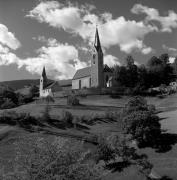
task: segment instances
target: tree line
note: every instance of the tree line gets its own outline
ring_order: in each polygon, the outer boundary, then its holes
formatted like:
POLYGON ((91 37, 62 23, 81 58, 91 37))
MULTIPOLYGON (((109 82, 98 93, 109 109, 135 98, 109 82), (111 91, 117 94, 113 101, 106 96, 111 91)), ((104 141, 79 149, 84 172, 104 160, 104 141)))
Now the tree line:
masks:
POLYGON ((157 87, 161 85, 162 84, 169 85, 170 82, 174 81, 176 77, 175 73, 177 68, 176 68, 175 64, 177 64, 177 59, 174 60, 176 61, 172 64, 170 63, 168 54, 163 54, 158 57, 154 56, 149 59, 146 65, 143 64, 139 66, 135 64, 135 60, 134 59, 131 55, 127 56, 126 61, 126 65, 122 66, 117 65, 113 67, 113 71, 115 79, 116 84, 129 88, 135 88, 143 90, 145 90, 152 87, 157 87))

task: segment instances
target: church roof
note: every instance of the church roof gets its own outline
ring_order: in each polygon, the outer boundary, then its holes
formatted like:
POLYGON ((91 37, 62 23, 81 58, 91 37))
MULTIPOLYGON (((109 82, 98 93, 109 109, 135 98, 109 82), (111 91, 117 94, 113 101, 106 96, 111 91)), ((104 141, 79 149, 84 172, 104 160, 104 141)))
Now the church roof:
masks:
POLYGON ((42 77, 47 77, 46 74, 45 67, 44 65, 42 73, 42 77))
MULTIPOLYGON (((85 77, 91 76, 91 67, 87 67, 82 69, 77 70, 73 78, 73 80, 78 79, 85 77)), ((105 64, 103 70, 103 72, 111 72, 112 73, 111 67, 110 69, 109 66, 105 64)))
POLYGON ((50 89, 51 88, 56 84, 58 83, 55 81, 54 82, 47 84, 48 85, 44 88, 46 89, 50 89))
POLYGON ((95 39, 94 46, 98 52, 99 51, 102 52, 102 50, 99 36, 98 30, 96 27, 95 39))
POLYGON ((113 72, 111 68, 106 64, 105 63, 103 71, 105 72, 109 72, 112 73, 113 72))
POLYGON ((91 67, 87 67, 82 69, 77 70, 73 78, 74 79, 72 80, 77 79, 90 76, 91 74, 91 67))

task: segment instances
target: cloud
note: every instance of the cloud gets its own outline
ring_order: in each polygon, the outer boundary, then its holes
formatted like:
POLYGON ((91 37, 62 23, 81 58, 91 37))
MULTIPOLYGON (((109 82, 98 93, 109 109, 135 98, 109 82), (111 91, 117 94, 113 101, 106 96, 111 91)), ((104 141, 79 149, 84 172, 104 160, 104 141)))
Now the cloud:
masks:
POLYGON ((31 10, 27 16, 28 17, 38 20, 41 23, 46 23, 50 26, 60 29, 62 29, 72 34, 78 35, 84 39, 82 40, 89 42, 89 44, 93 44, 95 29, 95 24, 98 24, 101 42, 103 47, 108 48, 112 46, 119 46, 121 50, 127 53, 131 53, 134 50, 147 54, 151 52, 152 48, 148 47, 144 44, 144 37, 148 34, 152 32, 157 31, 156 27, 148 25, 141 21, 137 22, 133 20, 126 20, 123 16, 113 19, 112 14, 108 12, 101 14, 94 14, 92 11, 93 8, 87 8, 83 5, 79 7, 79 6, 71 3, 65 4, 65 5, 56 1, 42 1, 35 7, 31 10))
POLYGON ((15 54, 10 52, 9 49, 4 49, 0 45, 0 65, 18 64, 18 68, 25 67, 27 71, 28 71, 33 74, 35 73, 41 75, 42 70, 43 66, 45 66, 47 70, 47 74, 52 77, 56 79, 65 79, 72 78, 76 70, 87 66, 86 62, 83 62, 78 59, 78 51, 74 46, 67 44, 62 44, 53 39, 49 39, 47 45, 42 47, 37 51, 38 53, 39 54, 35 57, 31 57, 24 59, 18 58, 15 54))
POLYGON ((104 58, 104 64, 106 64, 110 67, 113 67, 115 65, 119 65, 120 67, 121 64, 118 59, 118 58, 112 55, 105 55, 104 58))
POLYGON ((161 26, 161 31, 164 32, 172 32, 172 28, 177 28, 177 14, 173 11, 172 10, 168 11, 168 15, 166 16, 162 16, 160 15, 158 10, 153 8, 150 8, 146 6, 144 6, 140 4, 135 4, 131 10, 132 13, 137 14, 146 14, 146 22, 155 21, 159 22, 161 26))
POLYGON ((173 52, 177 52, 177 49, 175 48, 169 47, 164 44, 162 46, 164 50, 172 51, 173 52))
POLYGON ((12 49, 15 50, 20 47, 20 43, 19 41, 11 31, 10 33, 8 29, 5 25, 1 24, 0 25, 0 43, 7 46, 12 49))
POLYGON ((177 49, 172 47, 169 47, 164 44, 163 43, 162 47, 165 51, 169 52, 170 56, 177 56, 177 49))
POLYGON ((144 47, 142 50, 142 52, 144 55, 149 54, 154 51, 151 47, 144 47))
POLYGON ((174 57, 169 57, 169 61, 171 64, 174 63, 174 62, 176 58, 174 57))
POLYGON ((0 44, 0 65, 9 65, 14 63, 18 63, 18 58, 15 54, 10 52, 9 48, 5 47, 0 44))

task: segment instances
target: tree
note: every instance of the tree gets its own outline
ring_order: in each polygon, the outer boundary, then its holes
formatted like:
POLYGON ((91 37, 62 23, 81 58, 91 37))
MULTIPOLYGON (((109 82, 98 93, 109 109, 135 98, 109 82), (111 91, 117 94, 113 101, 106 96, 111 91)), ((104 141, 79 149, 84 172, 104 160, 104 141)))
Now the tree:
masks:
POLYGON ((154 145, 157 138, 160 137, 161 131, 161 126, 159 122, 160 121, 159 117, 155 115, 148 111, 135 111, 137 112, 132 112, 132 113, 124 117, 122 122, 123 122, 122 126, 123 132, 127 134, 131 134, 133 139, 137 140, 140 146, 143 145, 154 145))
POLYGON ((140 146, 141 145, 146 144, 151 144, 153 145, 157 139, 158 138, 159 138, 161 134, 161 130, 160 119, 155 113, 155 111, 156 111, 154 106, 147 104, 147 101, 143 98, 138 96, 133 98, 126 104, 126 105, 123 111, 122 116, 122 129, 125 134, 131 134, 133 139, 137 140, 140 146))
POLYGON ((135 148, 131 146, 131 142, 129 137, 127 136, 120 136, 120 133, 119 135, 111 134, 112 135, 105 136, 101 136, 100 140, 99 138, 98 141, 98 147, 96 153, 97 162, 98 161, 102 160, 106 163, 106 167, 113 167, 120 172, 126 168, 131 165, 135 165, 138 169, 143 175, 148 176, 153 166, 152 165, 148 160, 147 156, 144 154, 138 154, 135 148))
POLYGON ((149 60, 147 64, 148 64, 148 76, 149 86, 158 86, 162 84, 164 84, 168 85, 174 78, 173 73, 173 69, 169 62, 169 55, 167 54, 163 54, 158 57, 160 58, 158 58, 155 56, 154 56, 149 60))
POLYGON ((127 72, 126 72, 128 77, 127 80, 128 80, 127 85, 127 87, 135 87, 137 85, 138 81, 138 69, 136 65, 134 64, 134 60, 132 56, 127 56, 126 60, 127 62, 127 72))
POLYGON ((149 107, 147 103, 146 99, 140 96, 136 96, 134 97, 128 101, 127 105, 126 103, 124 110, 123 108, 124 115, 126 115, 136 111, 148 111, 149 107))

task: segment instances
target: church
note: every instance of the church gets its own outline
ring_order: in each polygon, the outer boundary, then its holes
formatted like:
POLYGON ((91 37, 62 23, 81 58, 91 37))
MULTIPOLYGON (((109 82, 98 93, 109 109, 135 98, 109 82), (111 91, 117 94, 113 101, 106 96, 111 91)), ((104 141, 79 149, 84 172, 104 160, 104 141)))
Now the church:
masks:
POLYGON ((46 70, 45 72, 45 67, 43 67, 42 75, 41 76, 40 80, 39 95, 41 97, 45 97, 49 96, 53 97, 55 92, 63 90, 62 89, 60 85, 59 85, 57 81, 52 81, 52 82, 47 79, 46 70))
POLYGON ((91 66, 81 69, 77 70, 72 80, 72 89, 92 88, 99 88, 108 87, 112 87, 113 83, 113 73, 111 69, 106 65, 103 64, 103 53, 99 36, 98 30, 96 27, 95 39, 92 55, 91 62, 91 66))
POLYGON ((42 74, 40 79, 39 96, 41 97, 45 97, 50 96, 54 97, 55 92, 67 90, 71 89, 76 90, 82 89, 85 88, 97 88, 112 87, 113 85, 113 73, 111 68, 107 65, 103 63, 103 53, 99 36, 98 30, 96 27, 95 39, 93 47, 91 62, 91 66, 81 69, 77 70, 75 74, 72 79, 72 83, 71 81, 70 83, 68 79, 67 87, 64 86, 64 83, 62 86, 62 81, 60 81, 60 85, 58 81, 49 81, 47 78, 45 67, 43 67, 43 69, 42 74))

